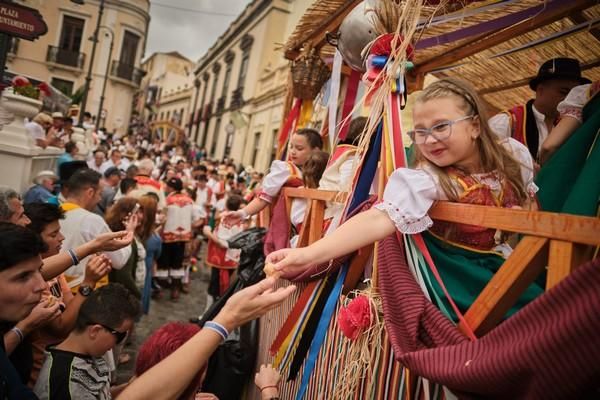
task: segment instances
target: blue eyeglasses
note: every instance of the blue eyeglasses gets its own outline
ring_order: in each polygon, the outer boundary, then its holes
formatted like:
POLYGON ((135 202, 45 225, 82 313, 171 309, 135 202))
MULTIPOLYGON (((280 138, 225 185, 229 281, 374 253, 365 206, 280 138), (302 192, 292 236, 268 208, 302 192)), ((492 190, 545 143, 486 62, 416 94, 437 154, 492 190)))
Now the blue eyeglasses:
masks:
POLYGON ((428 136, 432 136, 438 141, 443 141, 449 138, 452 132, 452 126, 456 123, 466 120, 471 119, 475 117, 475 115, 471 115, 453 120, 443 121, 435 125, 430 128, 418 128, 407 132, 407 134, 415 144, 424 144, 426 141, 428 136))

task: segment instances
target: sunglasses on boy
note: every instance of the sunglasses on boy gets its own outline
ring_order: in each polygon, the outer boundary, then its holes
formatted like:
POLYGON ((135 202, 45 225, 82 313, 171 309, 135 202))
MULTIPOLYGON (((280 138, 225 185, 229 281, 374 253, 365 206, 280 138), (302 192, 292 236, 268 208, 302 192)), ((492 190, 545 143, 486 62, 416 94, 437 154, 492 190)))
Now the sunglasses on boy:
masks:
POLYGON ((119 344, 124 341, 127 336, 128 331, 122 332, 118 331, 108 326, 98 323, 89 323, 89 325, 99 325, 113 335, 116 339, 118 344, 119 344))
POLYGON ((452 132, 452 126, 456 123, 466 120, 471 119, 475 117, 475 115, 471 115, 453 120, 443 121, 435 125, 430 128, 418 128, 407 132, 407 134, 415 144, 424 144, 430 135, 434 137, 438 141, 443 141, 449 138, 452 132))

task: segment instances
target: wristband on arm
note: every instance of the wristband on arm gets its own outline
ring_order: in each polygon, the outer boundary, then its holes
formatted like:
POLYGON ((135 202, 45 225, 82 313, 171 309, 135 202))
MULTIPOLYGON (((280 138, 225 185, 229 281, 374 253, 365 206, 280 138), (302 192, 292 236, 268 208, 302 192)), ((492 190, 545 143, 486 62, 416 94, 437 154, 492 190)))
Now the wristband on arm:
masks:
POLYGON ((213 321, 207 321, 204 325, 203 327, 207 329, 212 330, 219 334, 222 338, 224 342, 225 341, 229 335, 229 333, 225 327, 217 322, 213 321))

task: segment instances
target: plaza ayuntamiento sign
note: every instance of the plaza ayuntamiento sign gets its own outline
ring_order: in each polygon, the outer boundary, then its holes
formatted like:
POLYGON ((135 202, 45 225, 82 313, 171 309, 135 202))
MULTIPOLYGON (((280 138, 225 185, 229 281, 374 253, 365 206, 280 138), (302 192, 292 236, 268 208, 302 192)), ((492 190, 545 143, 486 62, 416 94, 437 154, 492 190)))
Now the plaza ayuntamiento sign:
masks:
POLYGON ((32 41, 47 33, 47 26, 40 13, 35 9, 16 4, 0 2, 0 32, 12 36, 32 41))

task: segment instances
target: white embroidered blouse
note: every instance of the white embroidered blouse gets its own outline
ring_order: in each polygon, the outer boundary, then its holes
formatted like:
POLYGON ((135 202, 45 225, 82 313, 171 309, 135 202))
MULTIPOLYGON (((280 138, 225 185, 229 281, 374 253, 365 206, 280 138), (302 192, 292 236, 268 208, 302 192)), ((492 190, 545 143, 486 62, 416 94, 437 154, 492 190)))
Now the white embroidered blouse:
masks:
MULTIPOLYGON (((410 234, 418 233, 427 230, 433 225, 433 220, 426 214, 436 200, 447 200, 447 196, 439 185, 438 176, 426 166, 416 169, 402 168, 398 169, 390 176, 385 189, 382 202, 378 203, 375 208, 386 213, 401 233, 410 234)), ((521 164, 521 175, 527 191, 531 196, 539 190, 534 182, 533 165, 533 160, 526 146, 511 138, 500 141, 521 164)), ((491 173, 473 174, 482 183, 488 185, 493 192, 498 193, 501 189, 501 183, 496 174, 491 173)))
POLYGON ((274 160, 271 165, 269 173, 264 177, 259 198, 272 204, 273 199, 277 196, 284 185, 292 175, 292 168, 294 172, 299 178, 303 178, 299 168, 293 167, 287 162, 278 160, 274 160))
POLYGON ((584 84, 572 88, 564 100, 559 103, 557 109, 562 117, 568 116, 577 119, 581 124, 582 120, 582 112, 583 106, 587 103, 590 98, 590 90, 591 84, 584 84))

